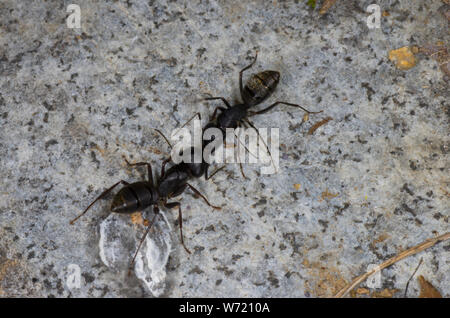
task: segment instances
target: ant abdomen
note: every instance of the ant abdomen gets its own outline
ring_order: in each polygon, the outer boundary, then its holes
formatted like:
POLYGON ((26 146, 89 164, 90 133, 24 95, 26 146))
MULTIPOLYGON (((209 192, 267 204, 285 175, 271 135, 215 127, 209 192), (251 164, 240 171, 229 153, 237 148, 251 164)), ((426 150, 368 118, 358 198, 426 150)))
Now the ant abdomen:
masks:
POLYGON ((142 210, 150 206, 158 203, 158 193, 154 187, 150 183, 145 181, 140 181, 142 182, 137 182, 127 185, 120 190, 114 197, 111 207, 111 212, 122 213, 131 213, 142 210))
POLYGON ((280 78, 280 73, 276 71, 266 70, 252 75, 248 80, 243 90, 243 95, 242 97, 249 107, 259 104, 271 95, 277 86, 279 82, 280 78))

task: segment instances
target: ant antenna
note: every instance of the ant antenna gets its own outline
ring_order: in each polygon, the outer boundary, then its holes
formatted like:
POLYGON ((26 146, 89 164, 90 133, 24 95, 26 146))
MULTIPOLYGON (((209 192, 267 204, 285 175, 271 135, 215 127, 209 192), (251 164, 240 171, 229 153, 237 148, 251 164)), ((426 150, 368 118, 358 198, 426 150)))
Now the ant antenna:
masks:
POLYGON ((134 263, 138 253, 146 237, 154 223, 156 218, 158 215, 157 208, 155 208, 154 211, 155 211, 155 215, 148 226, 140 242, 132 260, 130 263, 128 272, 128 276, 132 275, 131 274, 132 267, 134 263))
POLYGON ((153 128, 151 129, 153 129, 157 132, 162 136, 169 146, 171 149, 172 147, 172 146, 168 139, 166 137, 159 129, 153 128))
POLYGON ((96 202, 105 196, 111 191, 118 185, 121 183, 123 183, 127 184, 125 181, 121 180, 106 190, 89 205, 82 213, 72 220, 70 222, 71 225, 73 225, 75 221, 76 221, 88 211, 96 202))

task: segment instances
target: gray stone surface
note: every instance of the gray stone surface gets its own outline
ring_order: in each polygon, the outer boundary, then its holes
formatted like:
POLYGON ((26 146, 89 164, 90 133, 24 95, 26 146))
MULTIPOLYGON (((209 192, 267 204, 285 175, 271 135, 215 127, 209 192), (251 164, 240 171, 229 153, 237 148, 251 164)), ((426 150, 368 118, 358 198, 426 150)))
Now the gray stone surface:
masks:
MULTIPOLYGON (((216 212, 187 192, 182 195, 186 244, 194 251, 189 256, 180 245, 175 211, 165 211, 171 230, 162 296, 314 297, 332 295, 344 283, 409 246, 449 230, 448 83, 434 60, 421 56, 415 68, 408 71, 397 70, 387 58, 390 49, 449 40, 448 23, 438 11, 443 2, 439 1, 343 1, 322 18, 302 1, 76 1, 81 7, 81 31, 66 28, 66 1, 0 2, 0 296, 113 297, 154 295, 135 274, 127 277, 126 269, 106 266, 100 255, 100 226, 108 216, 109 200, 100 201, 90 212, 71 227, 68 221, 83 210, 101 191, 120 179, 134 181, 144 177, 144 171, 127 169, 122 156, 134 161, 149 161, 158 169, 169 149, 151 128, 159 128, 168 134, 198 111, 206 118, 219 103, 202 103, 197 100, 206 93, 238 99, 238 73, 258 49, 259 59, 253 70, 274 69, 283 74, 277 90, 265 105, 274 100, 297 102, 312 110, 325 110, 302 125, 303 112, 282 107, 253 119, 258 127, 280 127, 280 172, 275 175, 259 175, 259 167, 245 166, 249 181, 242 179, 237 165, 230 165, 211 181, 198 180, 193 183, 213 202, 224 207, 216 212), (375 2, 391 14, 382 18, 381 29, 367 29, 365 7, 375 2), (74 263, 81 269, 81 288, 69 288, 67 284, 74 263), (310 126, 329 115, 334 119, 308 136, 310 126)), ((422 257, 423 263, 416 274, 424 275, 445 297, 450 295, 449 242, 445 242, 382 271, 381 284, 375 291, 398 289, 394 296, 401 297, 408 279, 422 257)), ((135 251, 135 239, 143 230, 121 215, 119 221, 134 229, 121 242, 129 247, 128 258, 135 251)), ((409 295, 417 297, 419 290, 417 280, 411 281, 409 295)))

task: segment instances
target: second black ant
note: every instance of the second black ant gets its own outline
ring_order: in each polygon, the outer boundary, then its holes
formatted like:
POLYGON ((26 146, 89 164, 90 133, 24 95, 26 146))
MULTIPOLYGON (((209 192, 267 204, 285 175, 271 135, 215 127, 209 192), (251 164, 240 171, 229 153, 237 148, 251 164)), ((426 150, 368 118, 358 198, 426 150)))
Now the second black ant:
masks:
POLYGON ((187 181, 193 177, 196 172, 191 170, 189 165, 183 163, 173 166, 166 171, 165 168, 166 160, 162 165, 160 177, 154 182, 151 164, 146 162, 130 163, 125 159, 129 166, 147 166, 148 180, 131 183, 121 180, 113 185, 98 196, 83 212, 69 223, 72 224, 87 212, 96 202, 104 197, 120 184, 125 185, 114 196, 110 210, 117 213, 124 214, 130 214, 147 208, 153 205, 154 217, 150 222, 142 238, 130 264, 130 268, 133 265, 139 250, 159 213, 159 204, 169 209, 178 208, 179 227, 180 231, 181 243, 187 253, 191 253, 184 243, 182 228, 182 214, 180 202, 166 202, 170 199, 180 195, 188 188, 205 201, 207 205, 215 209, 221 209, 221 207, 214 206, 194 187, 187 181))
MULTIPOLYGON (((285 105, 302 109, 308 114, 316 114, 323 111, 312 112, 299 105, 280 101, 278 101, 263 109, 258 111, 250 111, 249 109, 261 103, 265 100, 275 91, 280 79, 280 73, 277 71, 267 70, 251 75, 244 87, 242 78, 244 71, 252 67, 256 61, 258 53, 256 52, 255 57, 251 64, 243 68, 239 73, 239 86, 242 103, 231 106, 229 102, 223 97, 208 97, 203 100, 220 100, 224 103, 226 107, 216 107, 210 120, 211 122, 204 128, 215 127, 221 129, 224 133, 226 128, 236 128, 241 125, 247 128, 251 127, 257 131, 259 137, 258 128, 247 118, 252 116, 266 113, 278 105, 285 105), (216 114, 220 111, 220 114, 216 114)), ((242 168, 242 164, 240 164, 241 172, 244 178, 248 179, 244 174, 242 168)), ((267 145, 265 145, 267 150, 267 145)))

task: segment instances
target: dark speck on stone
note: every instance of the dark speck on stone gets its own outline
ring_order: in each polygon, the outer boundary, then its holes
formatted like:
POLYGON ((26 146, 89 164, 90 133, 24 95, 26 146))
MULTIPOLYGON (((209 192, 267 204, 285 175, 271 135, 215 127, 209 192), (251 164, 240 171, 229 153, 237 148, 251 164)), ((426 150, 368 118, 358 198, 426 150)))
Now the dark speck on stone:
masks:
POLYGON ((273 287, 278 288, 279 288, 279 281, 276 277, 272 271, 269 271, 269 275, 268 280, 273 287))
POLYGON ((48 141, 45 143, 45 148, 46 150, 52 145, 58 144, 58 141, 54 139, 52 139, 48 141))
POLYGON ((92 283, 95 279, 96 278, 92 275, 86 272, 85 271, 82 275, 86 283, 92 283))

